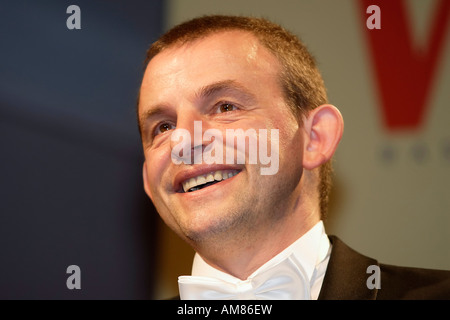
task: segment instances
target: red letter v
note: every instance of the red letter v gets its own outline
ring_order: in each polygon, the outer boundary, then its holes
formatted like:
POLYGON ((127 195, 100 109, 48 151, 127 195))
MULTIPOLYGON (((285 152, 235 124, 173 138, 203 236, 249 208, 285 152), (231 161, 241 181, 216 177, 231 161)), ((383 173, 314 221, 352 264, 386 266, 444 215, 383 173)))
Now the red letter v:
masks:
POLYGON ((449 38, 445 36, 447 32, 447 28, 450 15, 450 0, 440 0, 434 13, 433 23, 429 37, 429 41, 425 50, 417 50, 414 45, 403 0, 382 1, 378 0, 360 0, 365 32, 369 43, 380 99, 385 125, 389 130, 414 129, 419 129, 422 122, 435 75, 445 43, 449 38), (366 28, 366 8, 374 3, 381 8, 381 30, 370 30, 366 28))

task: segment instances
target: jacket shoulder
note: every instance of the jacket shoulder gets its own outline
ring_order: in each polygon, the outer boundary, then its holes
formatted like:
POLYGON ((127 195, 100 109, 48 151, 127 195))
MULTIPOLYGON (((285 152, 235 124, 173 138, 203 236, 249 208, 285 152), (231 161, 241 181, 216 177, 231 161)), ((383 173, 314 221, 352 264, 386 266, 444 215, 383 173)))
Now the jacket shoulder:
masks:
POLYGON ((384 264, 380 264, 381 276, 381 287, 378 291, 377 299, 450 299, 450 271, 395 266, 384 264))
POLYGON ((330 259, 327 268, 319 297, 319 299, 337 299, 342 300, 347 299, 358 300, 362 299, 392 300, 409 299, 407 300, 419 299, 423 300, 434 299, 450 299, 450 271, 405 267, 382 264, 372 258, 363 255, 350 248, 336 236, 329 236, 332 247, 330 259), (370 274, 368 267, 379 266, 379 287, 368 288, 367 281, 370 274))

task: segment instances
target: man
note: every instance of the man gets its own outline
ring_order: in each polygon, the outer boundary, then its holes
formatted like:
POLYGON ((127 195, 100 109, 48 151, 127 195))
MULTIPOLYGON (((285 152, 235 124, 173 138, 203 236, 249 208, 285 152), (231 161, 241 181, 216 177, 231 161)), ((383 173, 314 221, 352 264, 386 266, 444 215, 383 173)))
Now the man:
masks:
POLYGON ((207 16, 189 21, 173 28, 152 45, 148 51, 138 104, 138 119, 145 157, 143 169, 144 187, 164 222, 196 250, 191 277, 179 277, 180 297, 186 299, 399 299, 450 298, 450 272, 396 267, 383 265, 352 250, 336 237, 326 235, 322 221, 326 213, 331 173, 331 160, 343 133, 343 119, 337 108, 327 103, 326 91, 320 74, 313 59, 305 47, 296 37, 279 26, 263 19, 225 16, 207 16))

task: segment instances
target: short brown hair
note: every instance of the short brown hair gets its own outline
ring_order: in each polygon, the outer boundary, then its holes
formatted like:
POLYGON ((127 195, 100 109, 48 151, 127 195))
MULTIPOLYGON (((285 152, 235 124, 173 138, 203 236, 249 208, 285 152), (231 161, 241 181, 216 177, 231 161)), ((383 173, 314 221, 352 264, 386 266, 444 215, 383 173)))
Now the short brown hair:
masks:
MULTIPOLYGON (((218 32, 237 30, 245 31, 252 34, 279 60, 281 67, 280 84, 284 94, 286 102, 296 116, 303 116, 316 107, 327 103, 326 90, 320 73, 312 56, 299 38, 279 25, 262 18, 235 16, 210 15, 193 19, 173 27, 149 47, 144 64, 145 69, 149 61, 159 53, 172 46, 186 44, 218 32)), ((324 219, 328 206, 328 200, 331 187, 331 179, 332 171, 331 160, 320 167, 320 179, 318 187, 321 215, 324 219)))

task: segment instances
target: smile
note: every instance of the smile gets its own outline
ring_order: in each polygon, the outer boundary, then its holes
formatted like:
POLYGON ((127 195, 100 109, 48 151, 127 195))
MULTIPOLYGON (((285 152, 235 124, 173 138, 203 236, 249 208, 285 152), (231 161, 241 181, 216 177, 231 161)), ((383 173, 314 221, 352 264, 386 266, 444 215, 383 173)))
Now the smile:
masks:
POLYGON ((219 170, 204 174, 198 176, 188 179, 182 183, 184 193, 185 192, 193 192, 215 184, 232 177, 240 172, 237 170, 219 170))

